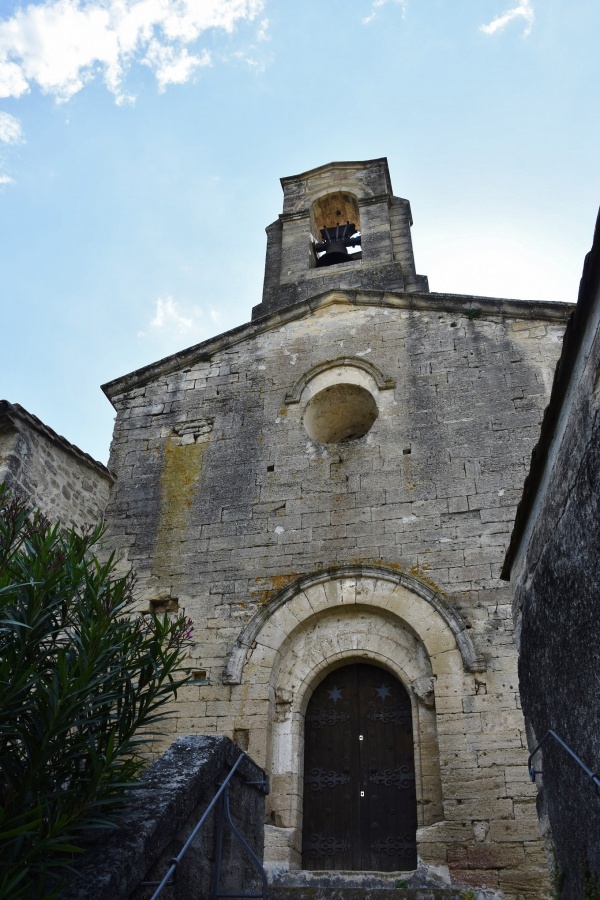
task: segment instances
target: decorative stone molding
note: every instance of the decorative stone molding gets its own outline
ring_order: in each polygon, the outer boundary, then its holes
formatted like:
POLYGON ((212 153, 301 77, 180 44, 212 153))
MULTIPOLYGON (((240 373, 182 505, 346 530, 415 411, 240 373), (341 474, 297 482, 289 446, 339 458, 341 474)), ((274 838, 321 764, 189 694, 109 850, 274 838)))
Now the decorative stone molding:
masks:
POLYGON ((306 387, 315 377, 331 370, 348 367, 361 370, 371 377, 379 391, 393 389, 396 385, 396 380, 392 378, 386 378, 377 366, 366 360, 356 357, 340 357, 319 364, 313 367, 300 377, 285 397, 285 403, 289 405, 299 403, 302 395, 306 387))
MULTIPOLYGON (((464 670, 468 672, 480 672, 485 670, 484 661, 477 655, 463 619, 438 592, 411 575, 382 566, 363 565, 332 568, 300 578, 277 593, 274 597, 258 610, 241 631, 230 654, 223 680, 224 684, 241 684, 245 665, 249 652, 260 633, 276 612, 295 597, 313 586, 337 580, 365 578, 388 582, 394 586, 402 586, 426 602, 439 616, 452 633, 461 657, 464 670)), ((369 598, 366 594, 359 602, 369 605, 369 598)))

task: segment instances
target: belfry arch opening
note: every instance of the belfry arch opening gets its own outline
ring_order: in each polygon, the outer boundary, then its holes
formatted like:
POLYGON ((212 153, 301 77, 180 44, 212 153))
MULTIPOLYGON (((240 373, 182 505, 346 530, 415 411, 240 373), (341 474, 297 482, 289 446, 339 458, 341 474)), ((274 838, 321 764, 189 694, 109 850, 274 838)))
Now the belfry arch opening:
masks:
POLYGON ((410 697, 400 681, 386 669, 371 664, 353 663, 331 671, 317 686, 308 703, 305 719, 304 784, 302 867, 311 870, 410 871, 417 866, 416 834, 417 811, 412 713, 410 697))
POLYGON ((362 259, 360 213, 357 201, 353 194, 340 191, 322 196, 311 205, 310 215, 313 255, 313 263, 317 268, 362 259))

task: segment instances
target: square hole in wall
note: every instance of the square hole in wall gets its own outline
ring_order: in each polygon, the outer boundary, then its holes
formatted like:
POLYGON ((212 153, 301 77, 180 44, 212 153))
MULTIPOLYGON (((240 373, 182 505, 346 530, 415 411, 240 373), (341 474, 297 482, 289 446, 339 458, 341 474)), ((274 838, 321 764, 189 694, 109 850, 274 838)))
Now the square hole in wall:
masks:
POLYGON ((205 669, 193 669, 191 673, 194 682, 208 684, 209 682, 208 671, 205 669))
POLYGON ((160 597, 149 601, 149 612, 153 613, 158 616, 163 616, 164 614, 175 613, 179 612, 179 602, 177 597, 160 597))
POLYGON ((249 729, 243 728, 235 728, 233 734, 233 739, 234 743, 238 745, 242 751, 247 751, 249 747, 249 729))

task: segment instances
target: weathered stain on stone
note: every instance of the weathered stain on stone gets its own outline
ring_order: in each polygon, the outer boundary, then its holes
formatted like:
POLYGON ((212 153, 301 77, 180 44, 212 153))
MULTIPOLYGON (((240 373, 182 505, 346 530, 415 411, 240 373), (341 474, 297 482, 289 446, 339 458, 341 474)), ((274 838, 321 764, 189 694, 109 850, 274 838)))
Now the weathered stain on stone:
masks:
POLYGON ((261 585, 262 589, 257 591, 251 591, 250 595, 255 598, 260 605, 267 603, 270 598, 300 577, 298 572, 291 571, 264 578, 258 575, 255 580, 261 585))
POLYGON ((208 441, 186 444, 181 444, 177 435, 170 435, 165 442, 163 466, 160 475, 160 515, 157 529, 152 571, 154 575, 169 577, 177 551, 178 536, 185 532, 189 524, 195 493, 202 476, 202 464, 208 441))
MULTIPOLYGON (((445 597, 447 596, 439 585, 432 579, 428 576, 427 571, 429 567, 425 564, 420 566, 412 566, 408 569, 408 573, 430 587, 438 593, 445 597)), ((431 552, 431 551, 425 548, 424 553, 431 552)))

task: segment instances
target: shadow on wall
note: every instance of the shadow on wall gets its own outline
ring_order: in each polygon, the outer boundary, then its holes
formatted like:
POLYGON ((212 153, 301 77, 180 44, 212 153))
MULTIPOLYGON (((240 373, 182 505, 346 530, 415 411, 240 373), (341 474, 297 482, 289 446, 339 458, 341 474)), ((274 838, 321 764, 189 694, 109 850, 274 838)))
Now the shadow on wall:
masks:
MULTIPOLYGON (((586 259, 577 306, 569 322, 538 444, 534 451, 502 577, 511 578, 520 654, 519 669, 522 703, 530 731, 530 749, 552 728, 593 771, 600 767, 600 731, 598 727, 598 699, 600 695, 600 672, 598 664, 598 603, 600 581, 600 216, 592 248, 586 259)), ((538 807, 542 820, 546 809, 556 853, 555 880, 557 895, 566 900, 593 900, 600 897, 600 800, 591 781, 557 741, 548 739, 534 760, 536 769, 543 771, 538 807)))

